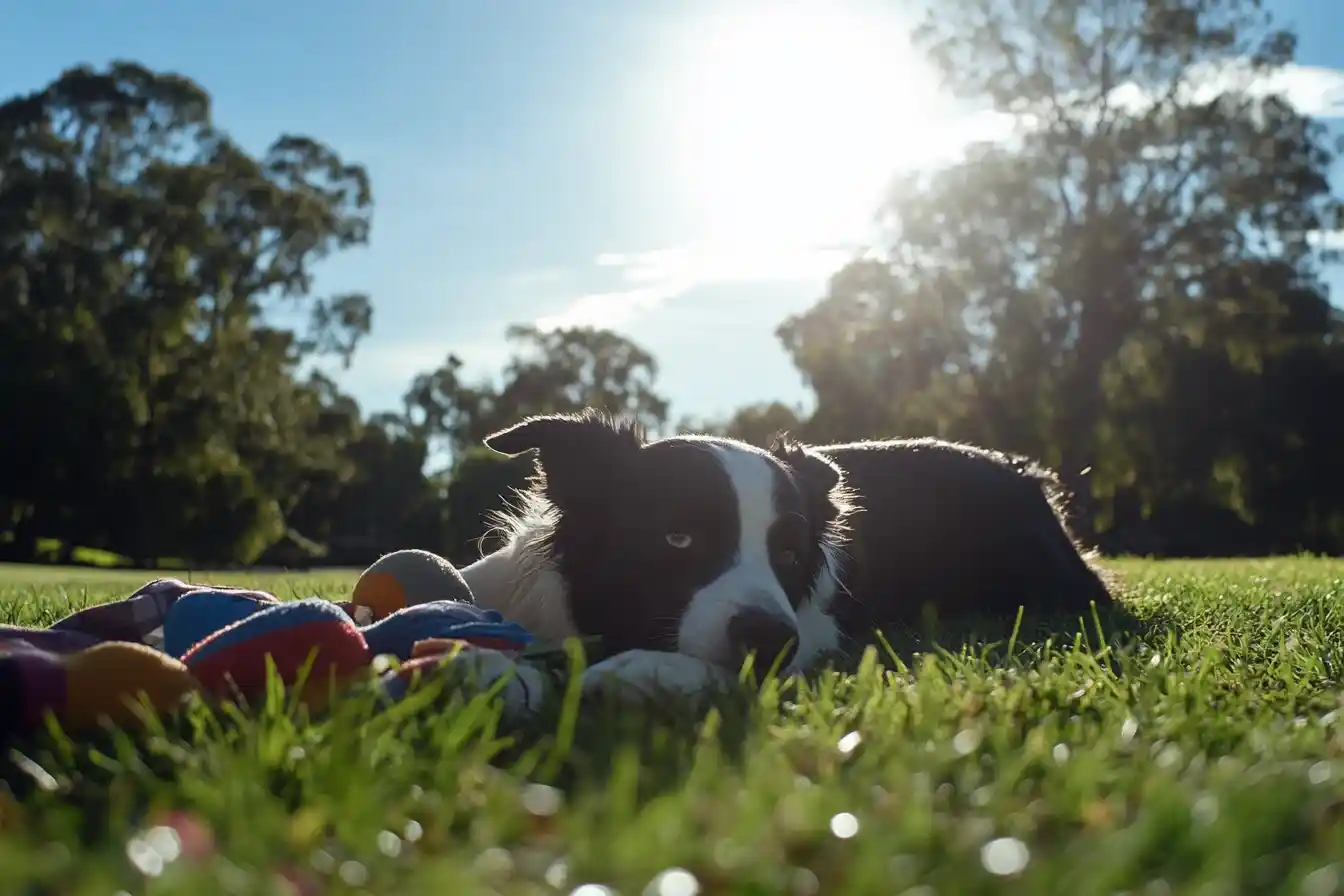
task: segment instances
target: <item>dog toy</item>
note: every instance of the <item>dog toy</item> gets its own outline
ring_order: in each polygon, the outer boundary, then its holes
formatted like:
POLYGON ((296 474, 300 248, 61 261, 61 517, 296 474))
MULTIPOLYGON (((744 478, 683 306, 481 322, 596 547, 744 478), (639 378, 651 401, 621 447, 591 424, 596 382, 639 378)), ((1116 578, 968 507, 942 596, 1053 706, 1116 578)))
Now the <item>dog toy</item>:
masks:
MULTIPOLYGON (((314 709, 323 706, 333 686, 349 680, 379 655, 389 655, 404 663, 426 653, 426 645, 442 645, 435 653, 446 654, 462 644, 516 654, 533 642, 530 633, 491 610, 453 601, 437 601, 406 607, 370 625, 360 628, 340 606, 315 598, 269 605, 224 627, 192 646, 181 659, 209 693, 222 698, 237 694, 249 699, 260 694, 265 686, 268 662, 287 686, 295 684, 307 663, 312 662, 300 697, 314 709)), ((224 613, 240 611, 235 601, 224 610, 200 612, 202 616, 219 618, 224 613)), ((190 610, 185 597, 177 603, 190 610)), ((202 594, 202 601, 221 599, 202 594)))
POLYGON ((132 642, 110 641, 68 654, 22 647, 0 654, 0 727, 7 733, 37 727, 50 711, 67 730, 80 731, 105 720, 126 728, 140 720, 134 705, 142 699, 157 712, 173 707, 189 694, 199 691, 199 683, 183 663, 153 648, 132 642))
POLYGON ((306 668, 299 699, 313 709, 324 708, 335 687, 365 672, 377 655, 392 655, 399 663, 376 676, 386 699, 397 700, 426 673, 468 650, 483 651, 497 666, 528 657, 533 635, 497 612, 476 606, 464 581, 445 560, 423 551, 401 551, 383 558, 360 579, 365 586, 350 603, 333 603, 316 598, 284 602, 265 592, 188 584, 170 578, 152 581, 123 601, 82 609, 46 630, 0 625, 0 736, 33 730, 48 712, 67 730, 76 731, 105 720, 124 726, 138 720, 131 697, 145 698, 153 710, 169 709, 193 692, 218 699, 263 697, 271 667, 287 687, 294 687, 306 668), (360 625, 359 617, 377 619, 360 625))
POLYGON ((401 550, 384 555, 366 569, 357 581, 350 603, 356 607, 368 607, 374 621, 384 618, 403 608, 431 602, 448 601, 467 604, 475 603, 468 585, 453 565, 438 555, 423 550, 401 550))
POLYGON ((372 655, 391 655, 403 661, 411 659, 416 653, 416 645, 426 641, 461 641, 473 645, 507 652, 520 651, 532 643, 532 635, 515 623, 507 621, 497 611, 484 609, 469 603, 441 600, 409 606, 361 629, 372 655))
POLYGON ((264 692, 270 665, 287 687, 296 683, 302 670, 309 669, 302 690, 302 699, 317 709, 324 705, 331 688, 367 666, 371 658, 368 644, 349 616, 334 604, 317 598, 280 603, 241 619, 199 641, 184 654, 182 661, 210 695, 227 698, 237 694, 249 699, 264 692))
MULTIPOLYGON (((198 591, 213 591, 249 597, 258 603, 274 604, 279 601, 267 592, 201 584, 189 584, 175 578, 163 578, 150 581, 127 598, 118 601, 90 606, 76 611, 55 623, 46 631, 63 633, 75 637, 92 638, 95 642, 123 641, 161 647, 163 642, 163 630, 166 620, 177 600, 198 591)), ((0 647, 10 639, 8 633, 0 632, 0 647)))
POLYGON ((180 659, 195 645, 215 633, 267 607, 278 606, 274 601, 267 602, 250 593, 219 589, 203 589, 182 595, 167 611, 163 624, 163 651, 180 659))

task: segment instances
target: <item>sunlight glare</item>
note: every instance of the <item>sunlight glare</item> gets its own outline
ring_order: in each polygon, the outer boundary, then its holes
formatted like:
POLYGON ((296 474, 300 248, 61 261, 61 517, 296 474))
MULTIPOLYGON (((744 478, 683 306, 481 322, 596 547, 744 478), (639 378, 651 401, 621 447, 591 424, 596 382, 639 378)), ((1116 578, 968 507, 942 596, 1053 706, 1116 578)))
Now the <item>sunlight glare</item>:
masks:
POLYGON ((805 7, 786 5, 712 15, 694 26, 690 57, 675 95, 669 130, 676 138, 676 184, 692 204, 705 241, 731 245, 811 246, 861 240, 891 177, 898 169, 930 160, 947 151, 939 120, 950 120, 933 74, 909 49, 907 33, 898 19, 817 4, 805 7))

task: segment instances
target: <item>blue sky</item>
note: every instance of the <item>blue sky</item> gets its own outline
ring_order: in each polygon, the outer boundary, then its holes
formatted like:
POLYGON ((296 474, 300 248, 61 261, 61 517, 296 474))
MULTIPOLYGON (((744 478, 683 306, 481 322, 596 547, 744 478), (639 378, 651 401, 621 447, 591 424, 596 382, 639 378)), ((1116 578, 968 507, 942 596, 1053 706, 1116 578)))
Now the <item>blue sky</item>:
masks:
MULTIPOLYGON (((370 168, 377 204, 371 246, 322 265, 319 291, 366 290, 375 297, 375 330, 342 382, 368 409, 394 408, 411 376, 456 351, 481 373, 497 370, 507 356, 502 331, 517 321, 608 323, 652 349, 661 363, 660 382, 678 414, 714 415, 758 399, 804 400, 806 391, 772 334, 780 319, 815 302, 846 244, 861 237, 870 198, 893 163, 918 161, 993 123, 949 109, 916 62, 893 50, 902 39, 899 3, 864 0, 765 3, 760 0, 396 0, 182 2, 44 0, 7 10, 0 34, 0 89, 7 95, 40 87, 70 64, 125 58, 192 76, 213 94, 217 120, 247 147, 260 150, 282 130, 310 134, 370 168)), ((1323 109, 1344 97, 1344 6, 1313 0, 1279 0, 1268 5, 1301 30, 1300 70, 1286 87, 1305 106, 1323 109)))

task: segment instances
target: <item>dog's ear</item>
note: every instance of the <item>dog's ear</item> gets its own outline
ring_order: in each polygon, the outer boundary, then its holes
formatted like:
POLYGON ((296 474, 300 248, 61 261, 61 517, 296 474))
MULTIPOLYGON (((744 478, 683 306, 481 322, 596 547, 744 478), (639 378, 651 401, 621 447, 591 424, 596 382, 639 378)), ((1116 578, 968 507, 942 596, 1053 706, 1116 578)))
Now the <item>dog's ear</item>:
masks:
POLYGON ((814 488, 823 494, 827 494, 840 483, 842 476, 840 469, 828 459, 818 454, 807 451, 803 445, 792 440, 787 432, 781 431, 774 435, 769 446, 769 453, 788 467, 810 487, 814 488))
POLYGON ((537 451, 544 493, 558 508, 565 510, 583 502, 597 491, 646 442, 643 430, 637 423, 616 420, 590 409, 579 413, 535 416, 484 438, 485 445, 496 452, 509 456, 516 456, 531 450, 537 451))
POLYGON ((842 524, 842 517, 850 511, 849 490, 842 484, 842 473, 839 467, 822 455, 809 451, 801 444, 792 440, 787 433, 780 431, 770 442, 769 453, 792 471, 802 491, 808 514, 819 533, 842 524))

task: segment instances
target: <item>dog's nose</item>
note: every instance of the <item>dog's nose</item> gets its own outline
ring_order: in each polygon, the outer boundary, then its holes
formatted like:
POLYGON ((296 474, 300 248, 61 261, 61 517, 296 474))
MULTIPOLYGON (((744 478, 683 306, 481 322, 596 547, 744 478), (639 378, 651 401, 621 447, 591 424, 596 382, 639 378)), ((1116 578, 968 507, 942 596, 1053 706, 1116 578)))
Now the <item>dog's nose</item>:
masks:
POLYGON ((754 653, 753 667, 758 674, 763 674, 778 660, 778 668, 783 669, 791 663, 797 648, 797 630, 791 622, 778 614, 758 609, 746 609, 731 618, 726 629, 729 641, 740 662, 749 654, 754 653))

